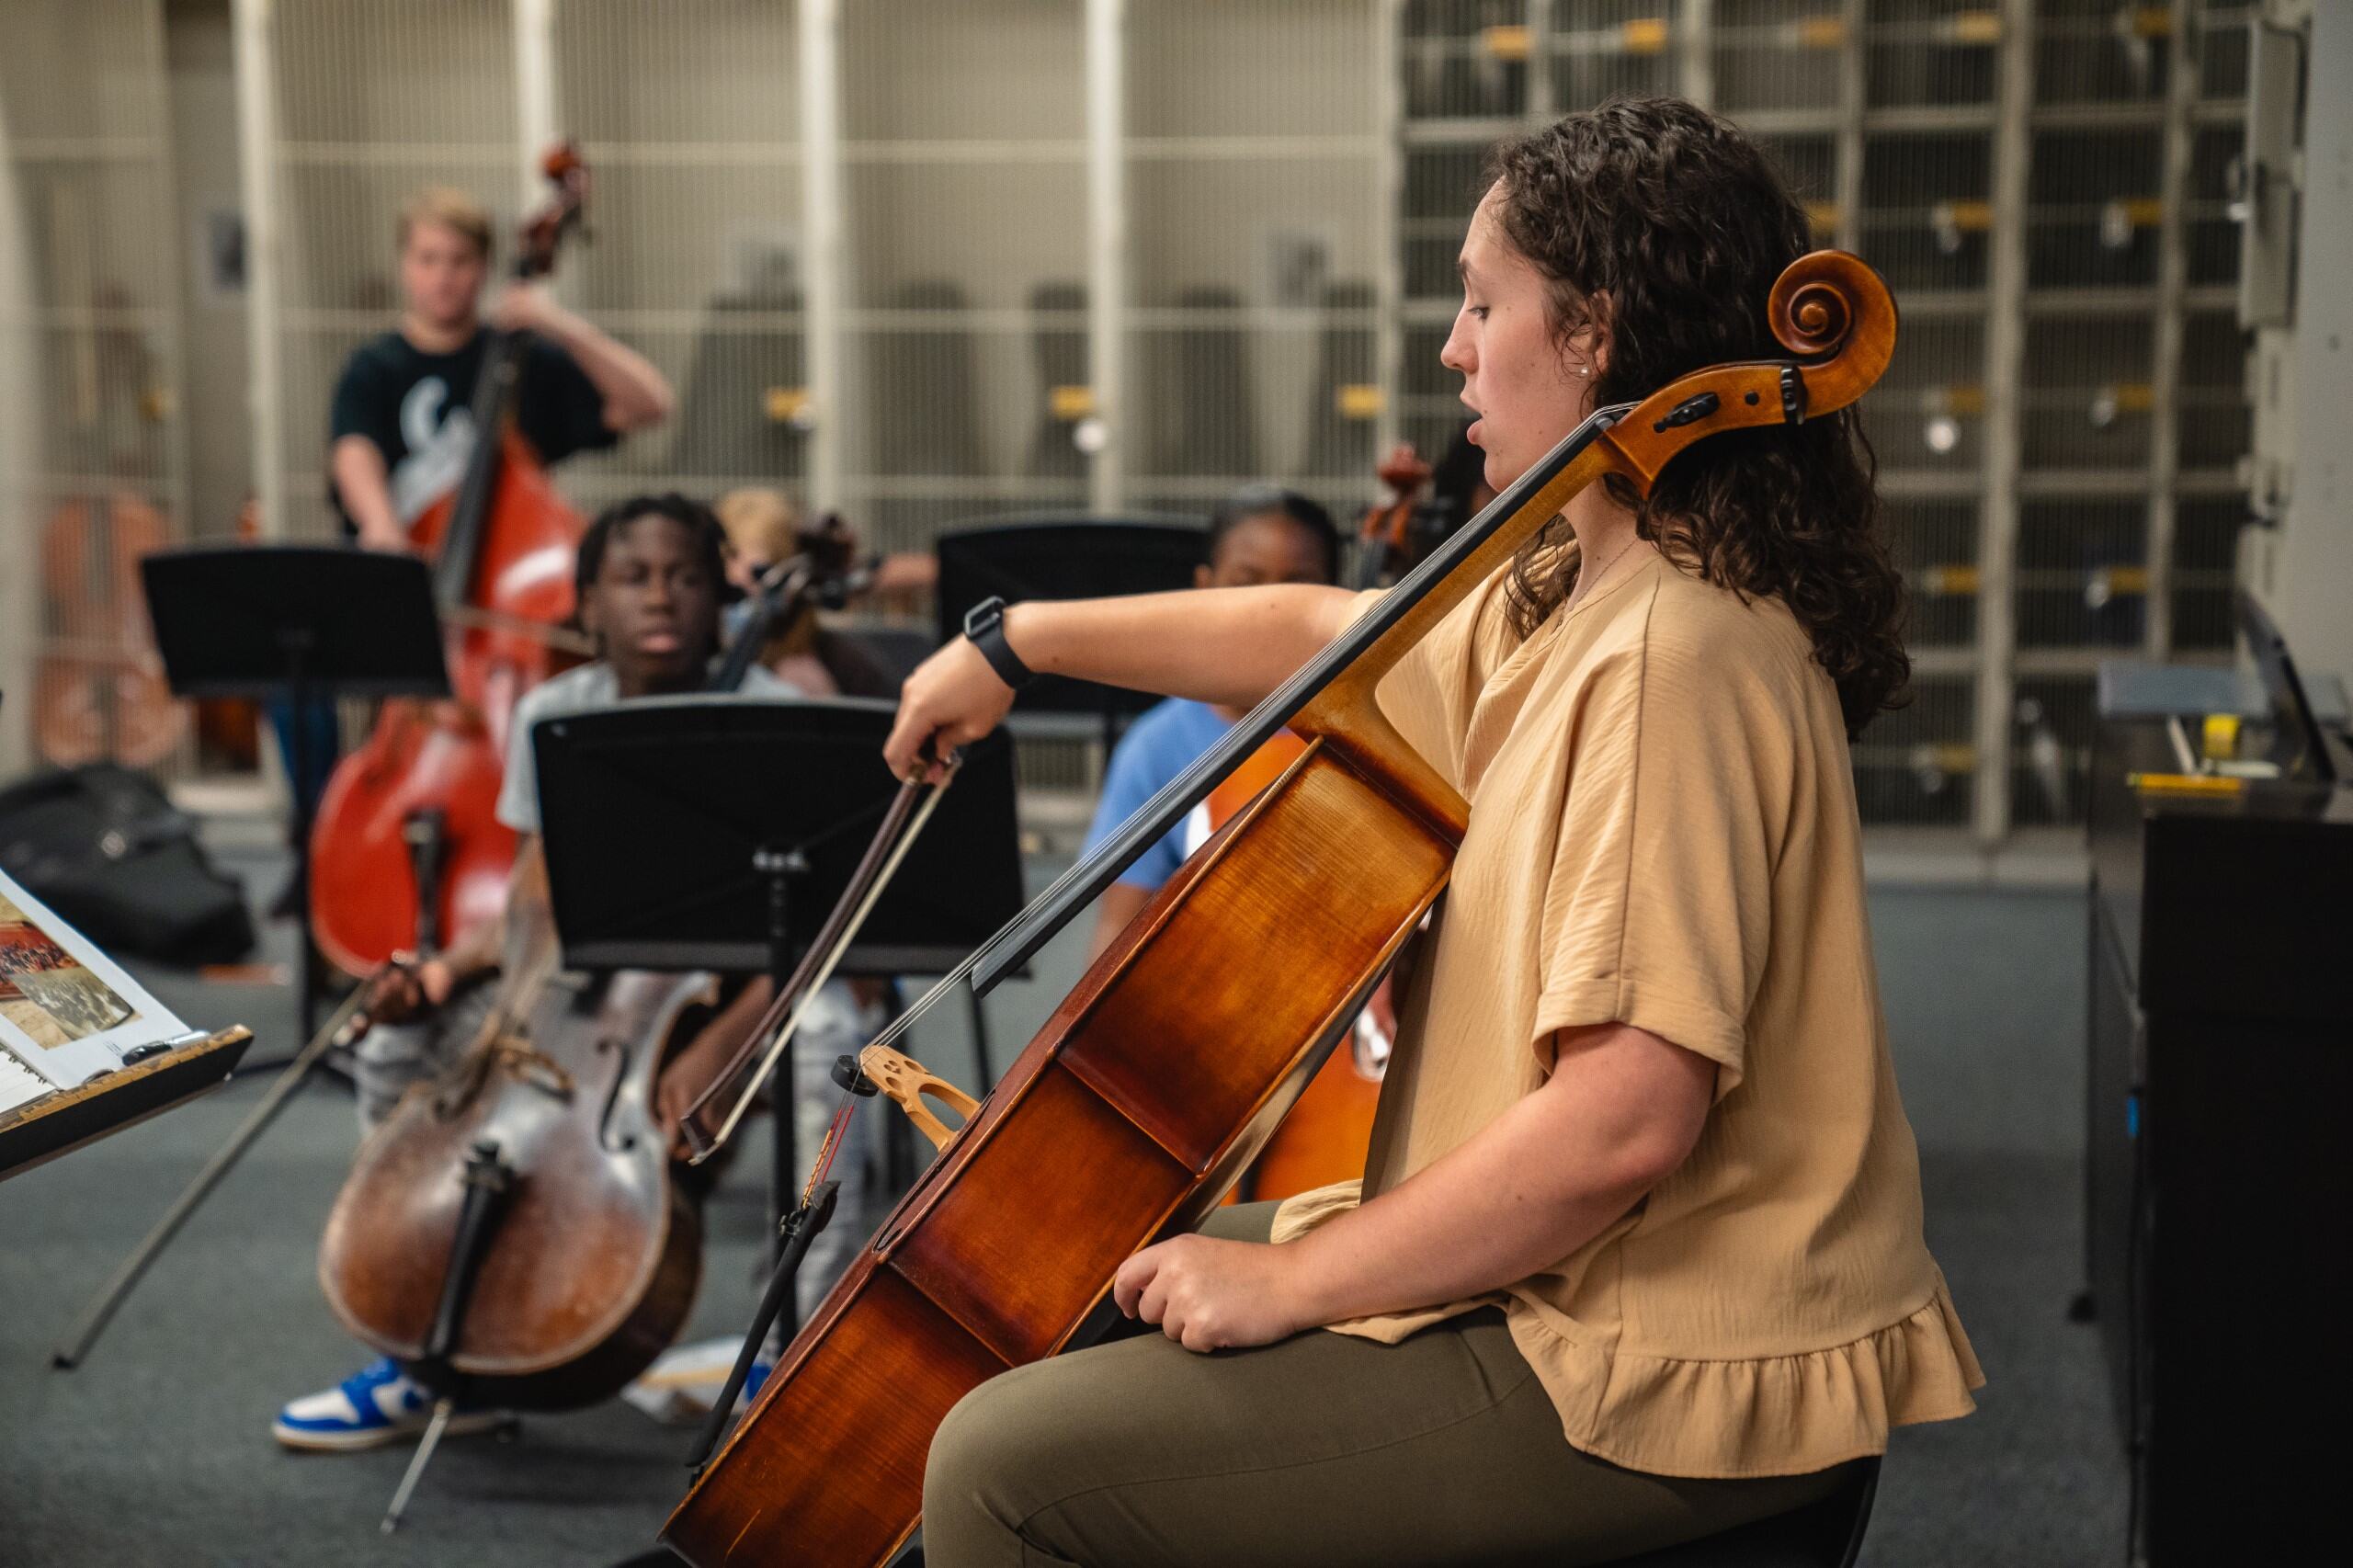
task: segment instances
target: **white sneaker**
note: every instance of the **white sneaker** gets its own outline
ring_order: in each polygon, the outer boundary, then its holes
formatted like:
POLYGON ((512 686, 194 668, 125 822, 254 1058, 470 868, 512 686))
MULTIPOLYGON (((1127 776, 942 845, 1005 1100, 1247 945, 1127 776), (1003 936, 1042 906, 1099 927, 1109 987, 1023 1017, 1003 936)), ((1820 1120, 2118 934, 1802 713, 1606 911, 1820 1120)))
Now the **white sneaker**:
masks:
MULTIPOLYGON (((287 1403, 272 1426, 272 1434, 282 1446, 305 1451, 352 1451, 420 1437, 429 1423, 434 1401, 431 1393, 388 1358, 381 1358, 335 1387, 287 1403)), ((491 1429, 513 1420, 509 1412, 461 1409, 452 1415, 444 1435, 460 1436, 491 1429)))

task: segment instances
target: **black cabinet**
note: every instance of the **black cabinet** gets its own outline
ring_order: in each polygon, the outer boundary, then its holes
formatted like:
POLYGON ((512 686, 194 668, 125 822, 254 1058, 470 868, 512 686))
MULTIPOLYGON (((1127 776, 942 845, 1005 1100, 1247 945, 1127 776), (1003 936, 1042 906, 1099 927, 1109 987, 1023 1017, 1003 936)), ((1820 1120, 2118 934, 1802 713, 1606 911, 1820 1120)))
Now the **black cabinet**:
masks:
POLYGON ((2153 1565, 2299 1561, 2310 1543, 2333 1532, 2347 1473, 2342 1409, 2353 1384, 2353 1338, 2343 1326, 2353 1300, 2353 1153, 2343 1129, 2353 1109, 2353 789, 2253 781, 2235 796, 2190 796, 2129 790, 2131 771, 2171 772, 2177 765, 2158 722, 2103 721, 2092 771, 2086 1269, 2135 1474, 2141 1553, 2153 1565))

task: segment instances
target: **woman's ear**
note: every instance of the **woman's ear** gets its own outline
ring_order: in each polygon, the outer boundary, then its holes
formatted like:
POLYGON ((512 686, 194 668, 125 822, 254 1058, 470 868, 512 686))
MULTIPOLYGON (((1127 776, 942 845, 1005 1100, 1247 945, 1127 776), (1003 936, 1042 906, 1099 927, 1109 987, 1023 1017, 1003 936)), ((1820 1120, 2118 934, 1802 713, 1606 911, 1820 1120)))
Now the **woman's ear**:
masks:
POLYGON ((1589 356, 1594 379, 1597 380, 1607 375, 1611 362, 1611 333, 1612 300, 1608 290, 1597 290, 1589 299, 1589 327, 1591 348, 1589 356))

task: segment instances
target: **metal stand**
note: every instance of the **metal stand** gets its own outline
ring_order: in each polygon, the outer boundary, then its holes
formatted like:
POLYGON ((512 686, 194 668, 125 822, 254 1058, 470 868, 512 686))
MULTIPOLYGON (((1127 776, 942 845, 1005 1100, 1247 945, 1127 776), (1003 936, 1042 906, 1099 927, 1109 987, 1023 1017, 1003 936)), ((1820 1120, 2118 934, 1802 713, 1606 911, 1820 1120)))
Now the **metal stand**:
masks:
POLYGON ((165 1245, 306 1081, 326 1051, 337 1043, 341 1030, 357 1012, 361 994, 358 994, 298 1052, 240 1126, 205 1165, 115 1272, 51 1353, 52 1367, 69 1371, 78 1366, 124 1300, 165 1245))
MULTIPOLYGON (((51 1356, 53 1368, 69 1370, 77 1367, 124 1300, 153 1261, 205 1199, 262 1134, 330 1051, 347 1044, 357 1032, 353 1026, 367 990, 357 988, 329 1021, 310 1037, 253 1110, 116 1271, 51 1356)), ((438 939, 437 915, 440 870, 445 859, 444 813, 437 808, 415 812, 403 825, 421 893, 420 944, 429 952, 438 939)), ((311 969, 308 960, 308 898, 302 902, 302 1009, 310 1010, 311 969)), ((297 804, 301 849, 296 874, 306 892, 308 822, 297 804)))
POLYGON ((379 1528, 382 1533, 392 1534, 456 1408, 465 1381, 449 1367, 449 1358, 458 1342, 463 1320, 499 1210, 512 1188, 515 1172, 503 1159, 497 1142, 486 1139, 474 1144, 462 1178, 466 1189, 451 1245, 449 1264, 422 1358, 409 1369, 419 1381, 437 1389, 437 1403, 426 1434, 404 1475, 379 1528))
POLYGON ((779 1256, 760 1305, 726 1381, 714 1403, 687 1464, 697 1476, 714 1452, 733 1414, 735 1402, 774 1324, 792 1309, 798 1269, 812 1242, 834 1216, 839 1183, 830 1179, 819 1185, 807 1202, 793 1209, 779 1225, 779 1256))
MULTIPOLYGON (((773 1070, 769 1085, 773 1132, 769 1190, 771 1221, 778 1227, 771 1264, 782 1258, 798 1170, 797 1147, 797 1047, 789 1041, 773 1070)), ((792 883, 813 869, 803 846, 779 850, 763 846, 752 857, 753 869, 766 880, 767 888, 767 975, 776 994, 789 984, 792 970, 790 917, 792 883)), ((787 1337, 798 1328, 797 1301, 787 1299, 779 1314, 787 1337)))

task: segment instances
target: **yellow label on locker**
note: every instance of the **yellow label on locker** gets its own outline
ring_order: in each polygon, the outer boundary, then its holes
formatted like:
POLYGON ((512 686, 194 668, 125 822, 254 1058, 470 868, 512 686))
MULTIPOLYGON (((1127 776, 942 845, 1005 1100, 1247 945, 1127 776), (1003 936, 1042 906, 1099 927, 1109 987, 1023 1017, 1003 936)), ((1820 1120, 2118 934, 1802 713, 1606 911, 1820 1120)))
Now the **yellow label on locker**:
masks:
POLYGON ((1967 743, 1923 744, 1913 750, 1913 763, 1915 767, 1951 776, 1963 776, 1974 771, 1976 759, 1973 746, 1967 743))
POLYGON ((1836 202, 1824 200, 1814 200, 1804 203, 1804 211, 1812 227, 1817 232, 1836 230, 1840 218, 1840 208, 1836 202))
POLYGON ((1834 15, 1823 15, 1801 19, 1793 24, 1796 36, 1802 47, 1820 50, 1839 48, 1848 36, 1844 17, 1834 15))
POLYGON ((2154 396, 2154 386, 2148 383, 2119 383, 2109 389, 2115 402, 2116 408, 2121 412, 2145 413, 2153 410, 2154 396))
POLYGON ((1368 383, 1350 383, 1337 387, 1336 396, 1336 406, 1341 416, 1353 420, 1368 420, 1379 417, 1385 405, 1384 394, 1379 386, 1368 383))
POLYGON ((1052 416, 1060 420, 1074 421, 1089 416, 1096 411, 1096 396, 1092 385, 1076 384, 1054 386, 1050 392, 1049 403, 1052 416))
POLYGON ((1931 388, 1923 395, 1926 412, 1956 416, 1981 416, 1985 411, 1986 398, 1983 387, 1975 384, 1956 384, 1939 388, 1931 388))
POLYGON ((1997 43, 2002 36, 2002 17, 1996 10, 1981 10, 1960 13, 1947 19, 1942 29, 1944 38, 1949 41, 1964 44, 1984 45, 1997 43))
POLYGON ((810 407, 811 398, 807 389, 800 387, 771 387, 766 390, 763 400, 766 415, 772 422, 784 423, 795 421, 801 417, 810 407))
POLYGON ((1948 226, 1963 233, 1984 232, 1990 230, 1993 221, 1993 210, 1990 202, 1973 199, 1941 202, 1935 210, 1934 222, 1939 226, 1948 226))
POLYGON ((1483 28, 1479 35, 1479 46, 1483 52, 1496 59, 1510 62, 1525 61, 1529 57, 1532 47, 1531 29, 1524 25, 1492 25, 1483 28))
POLYGON ((2152 6, 2140 7, 2130 15, 2129 23, 2131 32, 2140 39, 2152 40, 2170 37, 2173 29, 2172 15, 2167 7, 2152 6))
POLYGON ((1930 593, 1947 596, 1973 596, 1979 592, 1981 578, 1979 569, 1972 563, 1948 563, 1929 566, 1921 574, 1922 585, 1930 593))
POLYGON ((1621 26, 1620 44, 1623 51, 1629 54, 1652 55, 1665 52, 1671 40, 1671 23, 1665 17, 1631 19, 1621 26))

